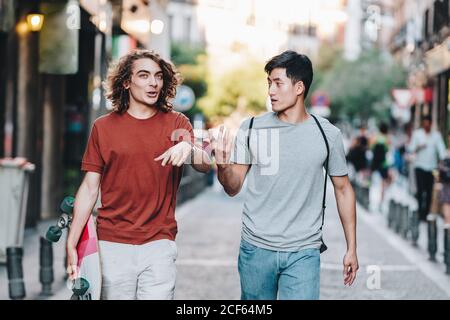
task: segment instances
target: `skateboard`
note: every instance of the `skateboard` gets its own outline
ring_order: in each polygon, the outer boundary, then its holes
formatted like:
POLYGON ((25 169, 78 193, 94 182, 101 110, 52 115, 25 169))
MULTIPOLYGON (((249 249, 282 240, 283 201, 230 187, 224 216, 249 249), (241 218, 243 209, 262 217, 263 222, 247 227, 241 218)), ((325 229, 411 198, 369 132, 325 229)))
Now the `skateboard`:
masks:
MULTIPOLYGON (((77 264, 78 270, 78 278, 72 281, 71 286, 73 294, 70 300, 99 300, 101 291, 101 270, 99 253, 98 240, 94 218, 91 214, 83 230, 76 248, 78 255, 78 260, 77 264)), ((46 240, 53 242, 58 242, 62 234, 62 229, 69 229, 72 221, 72 216, 74 201, 73 197, 69 196, 64 198, 60 206, 60 209, 62 213, 56 225, 50 227, 46 234, 46 240)))

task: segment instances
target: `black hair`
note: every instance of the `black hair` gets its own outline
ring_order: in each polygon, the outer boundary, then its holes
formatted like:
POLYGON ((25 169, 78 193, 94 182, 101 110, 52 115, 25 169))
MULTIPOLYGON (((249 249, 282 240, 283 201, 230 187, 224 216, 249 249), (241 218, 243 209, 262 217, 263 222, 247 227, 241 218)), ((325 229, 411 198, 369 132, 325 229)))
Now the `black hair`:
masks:
POLYGON ((383 134, 387 134, 388 132, 388 128, 389 130, 388 124, 385 122, 381 122, 383 123, 380 123, 379 127, 379 131, 383 134))
POLYGON ((313 71, 312 64, 310 60, 306 55, 300 54, 291 50, 289 50, 271 58, 266 64, 264 69, 267 74, 271 73, 273 69, 280 68, 286 69, 286 74, 288 78, 290 78, 293 84, 297 83, 298 81, 302 81, 305 87, 304 98, 306 98, 312 82, 313 78, 313 71))
POLYGON ((432 122, 432 118, 431 115, 424 115, 421 117, 421 121, 428 121, 432 122))

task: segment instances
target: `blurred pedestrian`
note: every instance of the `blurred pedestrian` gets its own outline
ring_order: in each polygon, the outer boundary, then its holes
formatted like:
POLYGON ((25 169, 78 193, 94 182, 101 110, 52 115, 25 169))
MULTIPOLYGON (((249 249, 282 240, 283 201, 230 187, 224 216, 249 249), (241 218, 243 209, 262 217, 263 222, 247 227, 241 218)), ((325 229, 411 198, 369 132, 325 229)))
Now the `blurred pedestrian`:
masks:
POLYGON ((389 170, 389 166, 387 158, 387 154, 389 150, 390 144, 390 140, 388 135, 389 129, 387 123, 383 122, 379 124, 379 131, 376 135, 373 141, 371 146, 372 156, 370 168, 373 173, 377 173, 381 176, 382 180, 381 197, 380 206, 384 199, 385 190, 389 185, 391 181, 391 176, 389 170))
POLYGON ((368 160, 366 155, 368 147, 368 141, 366 137, 362 136, 357 136, 353 144, 350 148, 347 158, 348 162, 352 164, 356 172, 358 173, 364 170, 368 169, 368 160))
POLYGON ((369 143, 369 136, 367 132, 367 128, 366 125, 362 124, 359 127, 359 131, 357 136, 357 140, 358 138, 360 144, 366 146, 366 148, 368 147, 369 143))
POLYGON ((71 227, 67 242, 68 272, 71 279, 78 278, 76 245, 94 206, 101 188, 101 206, 98 210, 97 227, 102 273, 102 299, 173 299, 176 276, 175 262, 177 255, 175 240, 177 229, 175 214, 176 194, 182 174, 181 166, 193 157, 202 159, 201 163, 192 162, 194 169, 205 172, 210 168, 209 156, 200 148, 194 145, 193 129, 187 117, 172 110, 170 99, 174 98, 177 84, 177 73, 173 66, 153 52, 146 50, 136 50, 123 57, 109 71, 106 82, 106 96, 112 103, 114 110, 94 122, 80 169, 87 172, 76 196, 71 227))
POLYGON ((238 264, 241 286, 241 298, 245 300, 252 299, 318 299, 320 290, 320 255, 326 248, 322 239, 322 231, 324 208, 324 165, 331 178, 347 244, 347 250, 343 260, 344 274, 344 285, 352 285, 358 269, 356 249, 356 218, 354 193, 347 175, 347 170, 342 133, 326 119, 307 113, 304 102, 313 78, 312 64, 308 57, 293 51, 287 51, 269 60, 265 67, 268 78, 268 89, 273 111, 244 121, 237 134, 234 147, 227 130, 222 126, 217 138, 212 137, 218 168, 218 178, 227 194, 231 196, 238 194, 247 176, 247 190, 242 219, 243 225, 238 264), (252 131, 248 132, 250 124, 254 124, 252 131), (327 146, 329 146, 329 161, 326 167, 328 157, 327 146), (270 143, 265 138, 270 134, 270 143), (271 158, 262 158, 270 153, 271 158))
POLYGON ((405 157, 406 151, 406 147, 405 145, 401 145, 395 149, 394 154, 394 165, 399 174, 406 176, 407 174, 407 170, 405 157))
POLYGON ((447 146, 446 155, 444 159, 440 162, 439 167, 439 180, 442 184, 442 188, 440 198, 442 205, 442 210, 445 224, 450 224, 450 131, 447 135, 447 146))
POLYGON ((444 142, 440 132, 432 129, 432 121, 431 116, 424 116, 421 120, 421 127, 413 132, 412 138, 408 148, 409 152, 414 153, 413 162, 415 171, 417 190, 416 197, 418 202, 419 212, 419 216, 422 221, 425 221, 430 209, 434 182, 433 170, 438 169, 438 161, 444 159, 446 154, 446 150, 444 142))

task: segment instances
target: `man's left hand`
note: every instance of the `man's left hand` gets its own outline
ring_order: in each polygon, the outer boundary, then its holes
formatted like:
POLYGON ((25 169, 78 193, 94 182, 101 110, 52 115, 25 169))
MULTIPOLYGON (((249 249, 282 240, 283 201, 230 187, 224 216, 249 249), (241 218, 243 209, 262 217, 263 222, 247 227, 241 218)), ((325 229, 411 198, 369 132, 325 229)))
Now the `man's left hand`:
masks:
POLYGON ((170 148, 160 156, 153 160, 158 161, 162 160, 161 166, 168 164, 179 167, 183 165, 191 154, 193 147, 194 146, 185 141, 183 141, 170 148))
POLYGON ((344 257, 343 262, 344 268, 343 272, 344 280, 344 285, 348 285, 351 286, 356 278, 356 274, 359 268, 356 252, 348 251, 347 252, 344 257))

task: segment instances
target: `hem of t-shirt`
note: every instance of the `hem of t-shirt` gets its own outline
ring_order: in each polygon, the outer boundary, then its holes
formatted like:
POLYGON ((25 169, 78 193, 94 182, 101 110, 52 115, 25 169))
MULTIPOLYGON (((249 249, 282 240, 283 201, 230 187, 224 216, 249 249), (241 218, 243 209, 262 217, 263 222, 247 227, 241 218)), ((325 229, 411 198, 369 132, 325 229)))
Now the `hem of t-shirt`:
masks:
POLYGON ((431 172, 434 170, 430 168, 424 168, 426 167, 419 165, 417 165, 412 168, 416 169, 420 169, 427 172, 431 172))
POLYGON ((82 162, 81 170, 84 171, 88 172, 88 171, 100 173, 100 175, 103 171, 103 167, 95 164, 90 163, 82 162))
POLYGON ((329 176, 334 177, 343 177, 348 175, 348 172, 338 173, 340 172, 331 174, 329 172, 329 176))
POLYGON ((157 234, 152 237, 141 237, 145 235, 149 235, 147 231, 137 231, 123 232, 125 231, 118 232, 117 229, 97 228, 98 240, 120 243, 126 244, 139 245, 145 244, 149 242, 164 239, 175 241, 176 232, 174 234, 169 231, 165 232, 161 232, 157 234))
POLYGON ((303 245, 293 246, 288 248, 270 245, 265 244, 260 242, 256 242, 253 240, 243 235, 242 234, 242 239, 247 242, 259 248, 260 248, 272 251, 296 252, 303 250, 310 249, 320 249, 321 245, 321 242, 315 243, 311 243, 303 245))

